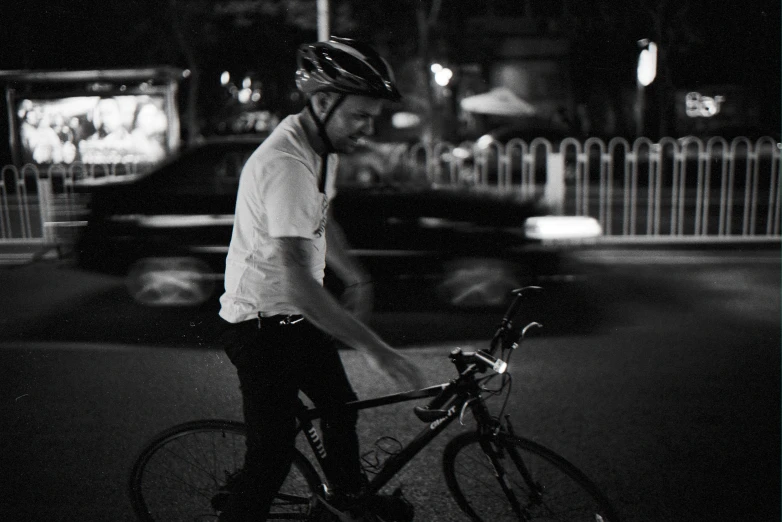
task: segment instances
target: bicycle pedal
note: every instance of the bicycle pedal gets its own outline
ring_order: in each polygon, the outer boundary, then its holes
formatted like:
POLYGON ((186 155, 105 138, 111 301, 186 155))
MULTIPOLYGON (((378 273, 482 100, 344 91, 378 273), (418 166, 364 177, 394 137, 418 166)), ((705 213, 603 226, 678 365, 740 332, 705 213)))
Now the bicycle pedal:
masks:
POLYGON ((364 522, 364 518, 356 518, 351 514, 347 511, 343 511, 334 506, 324 498, 320 495, 317 495, 318 503, 320 505, 324 508, 340 522, 364 522))

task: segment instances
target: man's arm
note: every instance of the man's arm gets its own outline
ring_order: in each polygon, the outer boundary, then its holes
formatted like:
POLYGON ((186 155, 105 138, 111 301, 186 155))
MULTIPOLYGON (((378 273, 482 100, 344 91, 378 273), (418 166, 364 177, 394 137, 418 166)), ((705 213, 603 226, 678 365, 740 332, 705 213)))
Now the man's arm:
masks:
POLYGON ((342 229, 330 211, 328 217, 328 223, 326 229, 326 238, 327 246, 326 261, 328 266, 345 285, 345 290, 341 298, 342 305, 362 321, 368 321, 372 311, 374 298, 373 287, 370 275, 366 272, 360 264, 349 252, 349 244, 342 229))
POLYGON ((367 326, 345 310, 339 303, 310 273, 308 260, 311 253, 311 240, 295 237, 274 239, 283 258, 283 290, 295 307, 311 322, 328 334, 363 353, 366 357, 370 366, 397 381, 405 381, 417 388, 423 386, 423 380, 419 370, 407 358, 392 348, 367 326))

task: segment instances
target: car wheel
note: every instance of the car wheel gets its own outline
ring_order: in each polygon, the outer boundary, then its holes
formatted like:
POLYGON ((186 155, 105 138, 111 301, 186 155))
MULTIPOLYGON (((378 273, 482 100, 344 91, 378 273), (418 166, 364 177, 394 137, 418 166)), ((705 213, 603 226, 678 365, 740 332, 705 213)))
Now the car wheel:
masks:
POLYGON ((496 259, 472 258, 457 260, 447 265, 445 277, 438 287, 438 294, 441 300, 456 308, 496 307, 506 305, 510 291, 522 285, 517 275, 518 269, 511 263, 496 259))
POLYGON ((126 285, 129 292, 133 299, 144 305, 151 306, 194 306, 205 302, 213 293, 215 284, 208 264, 201 260, 193 258, 184 257, 180 258, 145 258, 134 263, 127 276, 126 285))

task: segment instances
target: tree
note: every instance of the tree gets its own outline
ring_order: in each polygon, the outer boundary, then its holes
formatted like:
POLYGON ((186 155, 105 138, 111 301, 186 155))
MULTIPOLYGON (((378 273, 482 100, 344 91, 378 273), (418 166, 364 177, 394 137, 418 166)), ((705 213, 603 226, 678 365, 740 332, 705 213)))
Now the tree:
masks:
POLYGON ((187 93, 187 128, 191 140, 205 131, 206 121, 213 119, 222 108, 221 94, 223 90, 218 81, 220 73, 225 70, 246 74, 251 71, 264 83, 264 99, 269 107, 280 112, 287 112, 291 103, 296 103, 285 93, 293 88, 293 76, 295 65, 295 50, 300 43, 314 38, 315 19, 311 14, 313 0, 231 0, 215 2, 207 0, 169 0, 169 21, 181 59, 185 61, 190 72, 187 93))

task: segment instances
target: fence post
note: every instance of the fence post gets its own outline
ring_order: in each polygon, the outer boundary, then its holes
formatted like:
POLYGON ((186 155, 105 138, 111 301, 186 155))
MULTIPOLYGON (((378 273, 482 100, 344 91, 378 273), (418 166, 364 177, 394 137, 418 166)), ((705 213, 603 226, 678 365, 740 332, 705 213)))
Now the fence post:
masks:
POLYGON ((53 220, 53 193, 52 186, 53 182, 51 168, 47 178, 43 178, 40 174, 36 179, 39 204, 39 210, 41 233, 41 238, 44 243, 52 243, 54 239, 54 233, 49 226, 53 220))
POLYGON ((559 215, 564 214, 565 192, 565 176, 564 155, 560 152, 551 152, 549 151, 547 155, 546 169, 547 169, 546 183, 543 197, 544 201, 554 214, 559 215))

